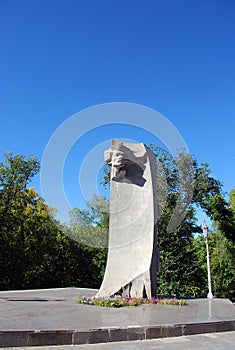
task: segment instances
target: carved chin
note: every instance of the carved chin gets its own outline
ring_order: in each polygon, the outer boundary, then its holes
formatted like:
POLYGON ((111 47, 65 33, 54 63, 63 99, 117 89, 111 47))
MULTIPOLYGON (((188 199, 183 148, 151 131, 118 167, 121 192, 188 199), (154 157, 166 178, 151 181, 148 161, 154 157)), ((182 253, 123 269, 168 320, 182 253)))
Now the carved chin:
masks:
POLYGON ((124 178, 126 175, 126 171, 124 170, 120 170, 117 168, 113 167, 112 172, 112 180, 116 180, 124 178))

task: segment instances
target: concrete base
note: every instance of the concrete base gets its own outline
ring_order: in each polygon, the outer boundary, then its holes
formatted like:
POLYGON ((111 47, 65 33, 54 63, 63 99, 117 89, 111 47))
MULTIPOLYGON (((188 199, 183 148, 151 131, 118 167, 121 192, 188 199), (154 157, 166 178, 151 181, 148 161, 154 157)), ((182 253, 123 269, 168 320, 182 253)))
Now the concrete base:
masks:
POLYGON ((74 288, 65 288, 63 289, 35 290, 0 292, 0 308, 1 312, 0 329, 0 347, 27 346, 36 346, 84 344, 149 339, 215 332, 235 331, 235 307, 228 299, 193 299, 187 300, 187 305, 182 307, 157 305, 143 305, 136 307, 108 308, 85 305, 79 305, 75 302, 79 296, 91 296, 96 294, 97 290, 74 288))

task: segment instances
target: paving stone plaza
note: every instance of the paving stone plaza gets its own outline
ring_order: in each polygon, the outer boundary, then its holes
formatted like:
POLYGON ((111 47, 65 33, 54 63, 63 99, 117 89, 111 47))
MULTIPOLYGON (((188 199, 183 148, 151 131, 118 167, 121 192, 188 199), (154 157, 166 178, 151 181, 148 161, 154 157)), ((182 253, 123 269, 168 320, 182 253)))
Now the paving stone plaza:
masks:
POLYGON ((231 331, 235 331, 235 307, 228 299, 192 299, 186 300, 186 305, 181 307, 166 305, 143 305, 135 307, 109 308, 87 305, 79 305, 75 302, 79 296, 94 296, 97 290, 73 288, 0 292, 1 313, 0 330, 0 347, 65 345, 118 342, 122 341, 143 340, 197 334, 231 331))

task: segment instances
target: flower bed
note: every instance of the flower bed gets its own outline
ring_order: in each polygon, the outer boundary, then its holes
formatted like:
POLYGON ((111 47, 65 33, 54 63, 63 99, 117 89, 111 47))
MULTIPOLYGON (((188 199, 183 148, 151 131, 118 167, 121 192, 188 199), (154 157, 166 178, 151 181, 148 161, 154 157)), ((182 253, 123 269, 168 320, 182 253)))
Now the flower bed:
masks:
POLYGON ((136 298, 116 296, 108 296, 104 297, 80 297, 77 301, 78 304, 83 304, 100 306, 107 307, 116 307, 133 306, 137 306, 143 304, 150 304, 171 305, 182 306, 186 304, 187 303, 183 300, 162 298, 150 298, 152 299, 144 298, 136 298))

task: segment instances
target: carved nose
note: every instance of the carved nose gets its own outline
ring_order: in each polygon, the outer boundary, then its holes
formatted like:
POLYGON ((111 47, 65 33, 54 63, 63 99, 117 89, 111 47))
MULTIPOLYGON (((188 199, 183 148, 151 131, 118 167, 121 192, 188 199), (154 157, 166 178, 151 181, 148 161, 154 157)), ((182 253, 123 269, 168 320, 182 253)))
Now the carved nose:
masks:
POLYGON ((119 173, 119 169, 116 167, 114 167, 113 172, 113 178, 117 177, 119 173))

